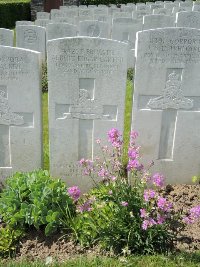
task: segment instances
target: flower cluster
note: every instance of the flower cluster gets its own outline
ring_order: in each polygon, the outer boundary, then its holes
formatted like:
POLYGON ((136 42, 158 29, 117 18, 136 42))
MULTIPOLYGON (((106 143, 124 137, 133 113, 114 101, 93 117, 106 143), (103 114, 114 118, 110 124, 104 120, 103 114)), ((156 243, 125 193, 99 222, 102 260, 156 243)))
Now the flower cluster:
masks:
POLYGON ((197 206, 196 206, 190 209, 189 214, 189 215, 183 218, 183 221, 188 224, 190 224, 194 223, 198 220, 200 219, 200 205, 199 205, 197 206))
POLYGON ((93 199, 89 199, 87 200, 82 204, 77 207, 77 211, 81 213, 88 211, 91 211, 92 209, 92 203, 95 201, 93 199))
POLYGON ((118 129, 114 128, 113 127, 110 131, 109 129, 108 136, 108 140, 112 145, 112 146, 117 148, 121 148, 122 144, 123 144, 122 137, 122 136, 118 129))
POLYGON ((140 209, 140 216, 143 220, 142 225, 142 230, 146 230, 150 227, 161 224, 165 223, 167 218, 169 217, 172 207, 172 203, 170 203, 167 199, 160 196, 159 196, 157 192, 151 189, 146 189, 143 196, 146 203, 146 205, 148 209, 148 211, 144 208, 140 209))
POLYGON ((158 173, 156 173, 152 176, 151 181, 153 184, 154 185, 157 187, 163 187, 164 185, 164 176, 158 173))
POLYGON ((94 170, 94 168, 93 161, 91 160, 82 158, 79 162, 79 165, 82 167, 83 171, 83 175, 91 175, 94 170))
POLYGON ((127 170, 130 171, 142 171, 144 168, 144 166, 140 163, 139 158, 139 149, 140 149, 135 143, 135 139, 137 138, 138 134, 137 132, 133 131, 132 131, 130 135, 130 145, 128 150, 128 154, 129 162, 128 160, 127 170))
POLYGON ((73 186, 68 188, 68 193, 73 200, 76 201, 80 198, 81 192, 81 190, 77 187, 79 186, 73 186))

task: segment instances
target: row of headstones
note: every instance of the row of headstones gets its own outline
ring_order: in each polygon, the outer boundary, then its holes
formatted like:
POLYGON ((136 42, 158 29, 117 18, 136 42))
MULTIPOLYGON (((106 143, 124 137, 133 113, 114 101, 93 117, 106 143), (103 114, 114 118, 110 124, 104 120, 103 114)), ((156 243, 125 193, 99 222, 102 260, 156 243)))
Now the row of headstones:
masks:
POLYGON ((144 15, 157 14, 170 15, 175 16, 177 12, 186 11, 200 11, 200 5, 196 4, 196 2, 177 2, 179 1, 171 2, 159 2, 153 3, 149 2, 147 5, 139 3, 135 5, 123 6, 119 8, 115 6, 113 7, 98 7, 81 9, 77 7, 71 7, 61 6, 60 10, 56 9, 52 9, 51 13, 43 12, 37 12, 37 19, 35 23, 39 26, 46 26, 47 23, 49 23, 50 19, 59 22, 63 22, 78 25, 80 21, 85 20, 97 20, 106 22, 112 25, 112 18, 119 18, 123 17, 132 18, 137 20, 142 19, 144 15))
MULTIPOLYGON (((170 27, 181 27, 200 28, 200 12, 178 12, 176 20, 171 16, 161 15, 145 15, 142 23, 142 20, 137 23, 134 19, 125 18, 113 19, 112 33, 107 23, 95 21, 84 21, 80 22, 79 29, 74 25, 63 23, 51 23, 47 25, 47 30, 43 27, 32 25, 22 25, 16 27, 16 46, 22 48, 34 50, 42 53, 42 58, 44 62, 46 59, 46 40, 48 40, 66 37, 73 37, 78 35, 83 36, 97 37, 110 39, 127 42, 129 46, 128 63, 128 67, 134 67, 135 63, 134 52, 135 46, 136 32, 148 29, 170 27)), ((0 29, 0 44, 2 45, 13 46, 13 31, 5 29, 0 29)))
MULTIPOLYGON (((52 40, 48 42, 48 66, 50 167, 51 174, 57 177, 61 177, 70 185, 78 185, 85 191, 91 184, 90 180, 82 175, 76 165, 77 161, 83 158, 92 158, 101 154, 99 145, 94 141, 99 138, 106 143, 106 134, 109 129, 117 128, 123 133, 125 102, 127 61, 128 45, 124 43, 106 39, 85 37, 75 37, 52 40)), ((164 174, 168 183, 190 183, 191 176, 200 172, 199 156, 200 138, 200 77, 199 73, 200 65, 200 30, 187 28, 165 28, 144 31, 137 34, 136 68, 135 77, 132 122, 132 128, 138 131, 140 135, 138 143, 142 146, 144 162, 155 160, 155 170, 164 174)), ((0 46, 0 178, 2 179, 17 171, 30 171, 42 167, 42 125, 41 102, 41 68, 40 53, 24 49, 0 46)))

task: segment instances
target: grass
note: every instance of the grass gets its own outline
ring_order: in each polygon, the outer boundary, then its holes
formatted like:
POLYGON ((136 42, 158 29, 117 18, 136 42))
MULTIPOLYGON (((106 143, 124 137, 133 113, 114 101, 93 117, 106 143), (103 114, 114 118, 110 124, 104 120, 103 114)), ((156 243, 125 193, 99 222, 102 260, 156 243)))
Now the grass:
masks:
MULTIPOLYGON (((48 124, 48 93, 43 93, 43 142, 44 146, 43 147, 44 159, 43 168, 47 170, 49 170, 49 143, 48 124)), ((127 151, 129 140, 129 135, 131 127, 131 119, 132 103, 132 99, 133 89, 132 82, 129 80, 127 80, 126 95, 126 105, 125 109, 124 128, 124 137, 125 147, 124 145, 125 151, 127 151)), ((124 164, 127 160, 127 156, 124 156, 124 164)))
POLYGON ((42 96, 43 104, 43 156, 44 154, 43 159, 44 157, 43 167, 45 170, 49 170, 49 139, 48 122, 48 93, 44 92, 42 96))
MULTIPOLYGON (((58 263, 54 260, 52 264, 48 265, 52 267, 124 267, 122 266, 131 267, 159 267, 157 266, 164 267, 200 267, 200 253, 195 253, 191 254, 187 253, 181 253, 181 254, 165 256, 164 255, 142 256, 133 256, 125 258, 126 257, 114 258, 107 257, 91 256, 85 257, 83 256, 68 260, 64 263, 58 263)), ((45 262, 24 262, 18 263, 15 261, 10 261, 7 263, 3 262, 3 265, 0 265, 2 267, 43 267, 48 266, 45 262)))

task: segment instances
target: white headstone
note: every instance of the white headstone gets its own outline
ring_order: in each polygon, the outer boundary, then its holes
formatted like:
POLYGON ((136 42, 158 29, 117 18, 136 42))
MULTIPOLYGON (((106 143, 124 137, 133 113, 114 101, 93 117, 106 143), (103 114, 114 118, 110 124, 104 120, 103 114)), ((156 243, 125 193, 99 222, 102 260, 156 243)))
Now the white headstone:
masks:
POLYGON ((150 5, 151 10, 153 11, 155 9, 164 8, 164 3, 157 3, 159 4, 153 3, 155 4, 150 5))
POLYGON ((84 16, 89 17, 87 16, 93 17, 94 13, 94 10, 90 9, 79 9, 79 16, 84 16))
POLYGON ((34 25, 34 22, 30 21, 24 21, 26 20, 22 21, 16 21, 16 26, 29 25, 34 25))
POLYGON ((148 5, 137 5, 136 8, 137 11, 147 11, 145 10, 149 11, 150 10, 150 6, 148 5))
POLYGON ((147 10, 139 10, 135 12, 133 12, 133 18, 137 20, 141 20, 142 21, 144 16, 147 15, 153 14, 151 13, 153 12, 149 9, 150 10, 145 9, 147 10))
POLYGON ((23 49, 0 46, 0 60, 1 64, 0 73, 0 151, 0 180, 1 180, 15 172, 20 171, 31 171, 42 167, 42 126, 41 103, 41 79, 40 53, 23 49))
POLYGON ((127 42, 129 45, 130 49, 134 49, 135 45, 136 36, 136 32, 142 30, 143 21, 134 19, 126 18, 119 18, 117 19, 113 19, 112 38, 114 40, 122 41, 123 42, 127 42))
POLYGON ((191 7, 192 9, 193 3, 192 1, 187 1, 189 2, 180 2, 179 6, 184 8, 187 7, 191 7))
POLYGON ((94 15, 108 15, 108 7, 98 7, 94 9, 94 15))
POLYGON ((115 12, 113 15, 113 19, 118 18, 132 18, 132 13, 126 12, 115 12))
POLYGON ((104 22, 94 21, 83 21, 79 23, 79 35, 82 36, 96 37, 105 38, 110 38, 109 26, 108 24, 104 22))
POLYGON ((106 141, 106 134, 110 128, 116 127, 123 132, 124 118, 125 96, 127 69, 127 45, 120 42, 105 39, 86 37, 78 37, 76 38, 65 38, 48 42, 48 71, 49 93, 49 118, 50 140, 50 166, 51 174, 57 177, 61 177, 67 181, 67 185, 79 185, 81 189, 86 190, 91 186, 91 179, 71 173, 68 165, 72 164, 77 166, 77 161, 83 158, 92 158, 100 153, 98 144, 94 141, 98 138, 106 141))
POLYGON ((138 143, 142 146, 143 158, 148 162, 154 159, 156 172, 162 173, 167 179, 167 183, 191 183, 191 177, 196 174, 200 173, 199 157, 200 137, 200 125, 198 122, 200 119, 200 74, 199 76, 200 62, 199 44, 200 42, 200 30, 187 28, 166 28, 139 32, 137 37, 136 66, 135 77, 132 128, 139 132, 139 136, 138 143))
POLYGON ((176 26, 179 27, 184 27, 195 28, 200 29, 200 12, 196 12, 190 11, 192 12, 181 12, 177 13, 176 18, 177 23, 176 26))
POLYGON ((51 23, 47 25, 47 40, 55 39, 59 38, 68 37, 72 37, 77 35, 77 32, 78 30, 76 26, 71 24, 63 23, 51 23))
POLYGON ((0 45, 9 46, 13 46, 14 42, 14 33, 13 31, 8 29, 0 28, 0 45))
POLYGON ((194 5, 192 9, 192 11, 195 11, 200 12, 200 5, 194 5))
POLYGON ((172 13, 176 18, 176 13, 186 11, 190 12, 191 10, 192 12, 192 7, 174 7, 172 11, 172 13))
POLYGON ((46 57, 46 31, 44 27, 37 26, 33 25, 25 25, 21 26, 17 26, 16 29, 16 46, 22 48, 24 48, 36 51, 41 52, 42 56, 42 60, 45 61, 46 57))
POLYGON ((50 17, 52 21, 53 20, 56 18, 63 17, 64 15, 63 16, 63 11, 61 10, 55 9, 51 9, 50 17))
POLYGON ((153 29, 160 28, 171 27, 175 27, 175 18, 173 16, 161 15, 146 15, 148 16, 144 16, 143 26, 143 30, 153 29))
POLYGON ((49 23, 52 23, 52 21, 48 19, 37 19, 36 21, 35 19, 35 24, 36 26, 40 26, 46 28, 49 23))
POLYGON ((46 12, 37 12, 36 17, 37 15, 37 19, 50 19, 50 13, 46 12))
POLYGON ((172 15, 172 10, 171 9, 163 8, 157 8, 159 9, 154 9, 153 12, 153 14, 158 15, 156 14, 165 15, 170 15, 168 16, 172 15))

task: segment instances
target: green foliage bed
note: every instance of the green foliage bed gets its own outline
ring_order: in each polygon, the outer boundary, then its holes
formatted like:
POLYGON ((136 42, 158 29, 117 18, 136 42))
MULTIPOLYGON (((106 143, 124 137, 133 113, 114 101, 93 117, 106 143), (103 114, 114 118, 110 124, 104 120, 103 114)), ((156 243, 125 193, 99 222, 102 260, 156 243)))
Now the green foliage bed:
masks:
POLYGON ((0 0, 0 27, 3 28, 12 28, 15 26, 15 22, 19 20, 31 20, 31 13, 30 4, 30 0, 0 0))

